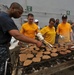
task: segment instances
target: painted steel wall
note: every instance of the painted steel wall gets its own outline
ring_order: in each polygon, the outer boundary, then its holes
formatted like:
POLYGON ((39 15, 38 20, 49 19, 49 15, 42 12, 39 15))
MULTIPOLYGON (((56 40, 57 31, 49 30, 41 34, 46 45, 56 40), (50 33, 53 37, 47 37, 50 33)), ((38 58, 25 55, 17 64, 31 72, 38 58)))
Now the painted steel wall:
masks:
MULTIPOLYGON (((66 11, 69 10, 70 12, 70 16, 68 16, 69 19, 74 20, 74 7, 73 9, 74 5, 74 0, 0 0, 0 3, 3 4, 10 6, 11 3, 13 2, 17 2, 21 4, 24 8, 25 10, 26 8, 25 9, 26 5, 28 6, 32 6, 33 10, 33 12, 32 12, 35 16, 36 19, 39 19, 40 23, 39 25, 42 27, 45 25, 48 25, 48 22, 51 17, 54 17, 55 19, 58 18, 61 20, 61 18, 62 14, 66 14, 66 11), (24 2, 27 1, 27 3, 24 2)), ((16 19, 16 24, 20 25, 18 26, 20 29, 21 24, 21 20, 22 20, 26 17, 22 17, 21 19, 17 20, 16 19)))

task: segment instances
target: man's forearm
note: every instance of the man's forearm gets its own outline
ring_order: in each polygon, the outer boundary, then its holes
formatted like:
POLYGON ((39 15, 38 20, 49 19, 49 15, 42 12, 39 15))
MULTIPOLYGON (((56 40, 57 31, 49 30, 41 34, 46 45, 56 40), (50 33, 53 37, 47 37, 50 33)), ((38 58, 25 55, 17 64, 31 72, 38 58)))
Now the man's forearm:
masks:
POLYGON ((29 43, 33 43, 36 44, 37 40, 33 39, 32 39, 21 34, 20 35, 16 35, 15 38, 21 41, 29 43))
POLYGON ((23 35, 24 34, 19 34, 21 33, 17 30, 13 30, 9 31, 10 36, 11 35, 18 40, 29 43, 32 43, 37 44, 38 41, 34 39, 32 39, 23 35))

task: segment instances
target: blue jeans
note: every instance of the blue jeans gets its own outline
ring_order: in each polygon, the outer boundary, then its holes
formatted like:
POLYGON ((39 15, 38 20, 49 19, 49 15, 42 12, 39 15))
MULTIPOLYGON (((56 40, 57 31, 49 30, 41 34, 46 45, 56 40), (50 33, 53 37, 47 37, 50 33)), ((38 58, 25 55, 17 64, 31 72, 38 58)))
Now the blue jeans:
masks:
MULTIPOLYGON (((9 53, 9 49, 8 48, 4 46, 0 46, 0 75, 4 75, 5 67, 5 63, 8 57, 9 58, 10 57, 9 53)), ((7 70, 7 74, 5 75, 11 75, 9 70, 8 72, 7 70)), ((8 69, 9 69, 9 68, 8 67, 8 69)))

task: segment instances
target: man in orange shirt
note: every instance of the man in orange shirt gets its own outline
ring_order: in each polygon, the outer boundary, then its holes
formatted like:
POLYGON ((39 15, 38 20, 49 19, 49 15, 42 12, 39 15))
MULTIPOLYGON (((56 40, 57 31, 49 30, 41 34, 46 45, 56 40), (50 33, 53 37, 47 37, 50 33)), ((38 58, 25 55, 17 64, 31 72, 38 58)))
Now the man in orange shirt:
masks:
POLYGON ((71 25, 67 22, 67 15, 63 15, 62 18, 62 23, 59 24, 57 30, 57 34, 59 34, 61 38, 64 38, 65 39, 64 42, 70 42, 72 37, 71 35, 72 33, 71 25))
POLYGON ((38 26, 33 22, 34 20, 34 15, 30 13, 29 12, 28 16, 27 20, 28 18, 28 22, 23 24, 21 28, 20 33, 26 36, 34 39, 35 38, 35 34, 39 33, 38 32, 38 26))

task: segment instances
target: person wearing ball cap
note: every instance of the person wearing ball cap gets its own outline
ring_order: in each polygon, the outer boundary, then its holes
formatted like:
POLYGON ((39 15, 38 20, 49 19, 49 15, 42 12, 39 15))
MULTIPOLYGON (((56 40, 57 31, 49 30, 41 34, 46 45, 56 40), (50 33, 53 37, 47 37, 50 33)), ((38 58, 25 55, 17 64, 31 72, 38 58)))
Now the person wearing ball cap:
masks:
POLYGON ((24 19, 24 23, 27 23, 29 21, 26 19, 24 19))
POLYGON ((60 36, 60 37, 65 39, 64 42, 70 42, 72 39, 72 31, 71 26, 67 21, 67 17, 68 19, 67 15, 64 14, 62 17, 62 21, 58 26, 57 30, 57 34, 61 35, 60 36))
POLYGON ((36 19, 34 21, 37 26, 38 24, 38 29, 40 29, 39 25, 39 21, 40 20, 36 19))
POLYGON ((34 22, 38 25, 39 24, 39 20, 37 19, 36 18, 34 22))

